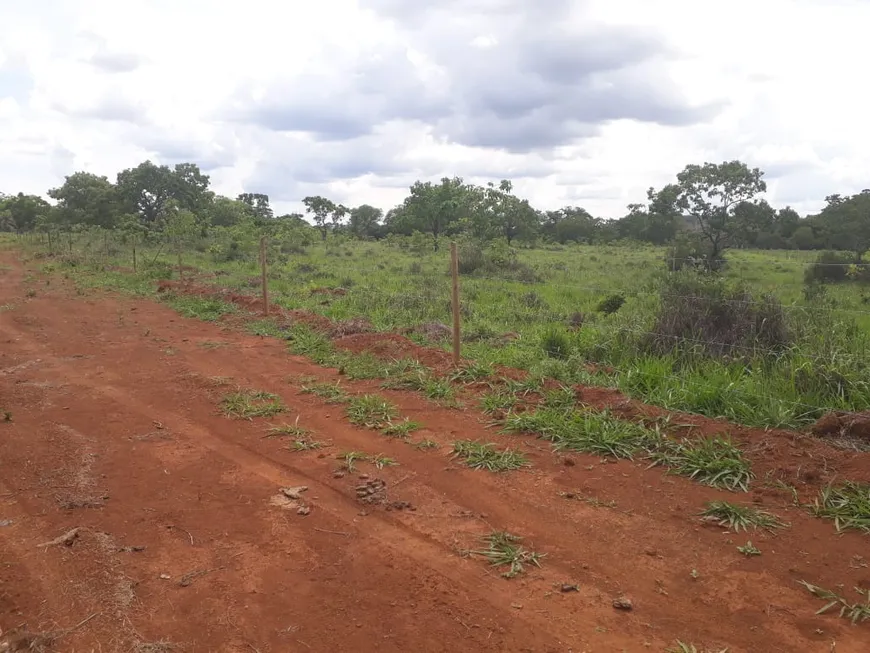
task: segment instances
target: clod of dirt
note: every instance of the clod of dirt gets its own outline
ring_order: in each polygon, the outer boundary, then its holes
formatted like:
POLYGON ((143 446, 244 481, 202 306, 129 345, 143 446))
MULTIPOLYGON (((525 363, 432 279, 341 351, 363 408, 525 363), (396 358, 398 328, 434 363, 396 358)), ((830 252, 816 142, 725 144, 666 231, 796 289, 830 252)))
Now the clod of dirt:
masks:
POLYGON ((365 482, 364 484, 358 485, 355 489, 358 500, 364 503, 370 504, 383 503, 386 499, 386 483, 384 480, 375 478, 365 482))
POLYGON ((310 507, 306 506, 300 506, 297 510, 297 514, 304 516, 307 516, 311 511, 310 507))
POLYGON ((613 600, 612 604, 615 609, 625 611, 630 611, 634 608, 631 600, 625 597, 620 597, 613 600))
POLYGON ((130 552, 141 552, 146 550, 146 546, 130 546, 126 547, 121 547, 118 551, 122 553, 125 552, 129 553, 130 552))
POLYGON ((858 413, 841 412, 837 411, 829 413, 821 417, 811 429, 813 434, 819 437, 835 438, 837 437, 848 438, 870 443, 870 410, 858 413))
POLYGON ((46 548, 62 544, 66 546, 71 547, 78 538, 79 537, 80 527, 77 527, 50 541, 37 545, 40 547, 46 548))
POLYGON ((562 593, 579 592, 579 585, 575 584, 562 583, 559 588, 562 593))
POLYGON ((415 511, 416 509, 410 502, 404 501, 394 501, 387 504, 386 509, 388 511, 397 510, 399 511, 404 510, 408 510, 415 511))
POLYGON ((281 488, 280 490, 283 495, 289 499, 294 500, 301 501, 302 499, 301 494, 309 489, 307 486, 297 486, 299 487, 281 488))

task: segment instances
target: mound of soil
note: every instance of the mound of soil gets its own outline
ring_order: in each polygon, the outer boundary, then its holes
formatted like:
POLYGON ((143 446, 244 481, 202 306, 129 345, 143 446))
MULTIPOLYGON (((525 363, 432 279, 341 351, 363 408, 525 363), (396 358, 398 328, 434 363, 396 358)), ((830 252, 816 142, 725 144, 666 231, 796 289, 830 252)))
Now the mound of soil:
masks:
POLYGON ((870 443, 870 411, 856 413, 842 412, 830 412, 820 418, 812 428, 813 434, 820 437, 835 438, 846 438, 870 443))
POLYGON ((380 358, 395 359, 412 358, 429 367, 437 369, 449 367, 451 363, 451 357, 448 352, 419 346, 404 336, 390 333, 371 333, 351 335, 337 339, 334 343, 337 347, 356 353, 369 352, 380 358))
POLYGON ((374 325, 367 318, 353 318, 347 320, 339 321, 334 324, 330 330, 331 337, 342 337, 365 333, 371 333, 375 331, 374 325))

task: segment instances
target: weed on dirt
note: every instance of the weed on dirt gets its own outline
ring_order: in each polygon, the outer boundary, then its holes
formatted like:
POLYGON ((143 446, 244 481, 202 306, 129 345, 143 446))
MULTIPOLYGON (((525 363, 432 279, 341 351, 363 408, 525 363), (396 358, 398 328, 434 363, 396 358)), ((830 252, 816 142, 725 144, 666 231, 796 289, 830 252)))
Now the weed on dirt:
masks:
POLYGON ((728 653, 728 648, 714 650, 712 649, 699 649, 693 644, 683 642, 678 640, 673 647, 667 649, 665 653, 728 653))
POLYGON ((349 401, 350 397, 346 391, 342 388, 339 382, 333 383, 311 383, 302 385, 300 391, 303 394, 312 394, 323 399, 328 403, 335 404, 345 403, 349 401))
POLYGON ((513 393, 501 389, 497 389, 486 393, 481 396, 479 403, 481 410, 486 414, 493 414, 502 411, 508 411, 514 408, 518 401, 518 397, 513 393))
POLYGON ((383 469, 386 467, 397 466, 398 462, 393 459, 382 454, 378 454, 369 458, 369 462, 370 462, 378 469, 383 469))
POLYGON ((493 472, 498 472, 515 470, 530 466, 525 456, 520 452, 508 449, 504 450, 497 449, 495 444, 469 440, 455 441, 452 449, 454 457, 461 458, 467 466, 476 469, 481 469, 493 472))
POLYGON ((859 530, 865 533, 870 533, 870 484, 855 483, 848 481, 838 486, 829 485, 822 489, 819 496, 810 507, 817 516, 834 520, 837 531, 852 529, 859 530))
POLYGON ((438 443, 430 439, 425 439, 412 444, 417 449, 423 451, 438 448, 438 443))
POLYGON ((393 419, 399 416, 398 408, 386 399, 378 395, 364 395, 351 399, 346 409, 346 414, 351 423, 368 429, 384 429, 390 426, 393 419))
POLYGON ((739 546, 737 548, 738 551, 746 557, 751 557, 760 556, 762 553, 760 549, 753 545, 751 541, 747 541, 745 545, 739 546))
POLYGON ((244 419, 252 419, 256 417, 270 417, 284 412, 288 409, 277 395, 263 391, 253 390, 239 390, 225 396, 221 403, 224 413, 229 417, 244 419))
POLYGON ((206 321, 216 321, 225 315, 237 312, 237 308, 231 303, 216 299, 186 294, 169 294, 163 296, 163 300, 176 311, 185 317, 198 319, 206 321))
POLYGON ((859 603, 851 603, 842 596, 833 591, 824 589, 804 581, 797 581, 814 595, 826 601, 826 605, 819 609, 815 614, 823 614, 832 609, 839 607, 839 617, 848 619, 855 625, 870 620, 870 590, 855 587, 854 591, 864 599, 859 603))
POLYGON ((381 432, 385 435, 402 439, 408 438, 412 432, 414 432, 423 427, 421 423, 406 418, 405 419, 397 422, 390 422, 387 426, 383 428, 381 432))
POLYGON ((269 428, 266 433, 265 438, 285 437, 300 438, 304 438, 311 434, 311 430, 298 425, 298 416, 294 424, 285 424, 269 428))
POLYGON ((296 452, 317 450, 326 446, 327 445, 323 442, 311 439, 307 437, 298 437, 287 447, 292 451, 298 451, 296 452))
POLYGON ((337 459, 343 461, 342 467, 349 472, 354 472, 356 469, 356 462, 366 461, 370 459, 367 453, 355 451, 348 451, 342 453, 337 456, 337 459))
POLYGON ((501 574, 506 578, 513 578, 525 572, 525 565, 531 565, 541 568, 541 560, 546 555, 525 550, 520 544, 523 538, 503 531, 496 531, 484 536, 483 541, 488 545, 486 549, 472 551, 468 553, 485 557, 489 562, 491 566, 499 567, 508 566, 508 570, 501 574))
POLYGON ((744 458, 740 449, 727 439, 715 437, 693 440, 683 440, 679 441, 663 440, 660 445, 653 450, 650 455, 654 465, 664 465, 674 473, 686 476, 703 484, 728 490, 748 492, 749 483, 753 477, 749 462, 744 458))
POLYGON ((747 506, 743 506, 724 501, 708 501, 705 510, 700 513, 703 519, 729 529, 735 532, 746 531, 750 528, 755 529, 762 528, 770 530, 778 528, 784 528, 788 526, 775 515, 747 506))

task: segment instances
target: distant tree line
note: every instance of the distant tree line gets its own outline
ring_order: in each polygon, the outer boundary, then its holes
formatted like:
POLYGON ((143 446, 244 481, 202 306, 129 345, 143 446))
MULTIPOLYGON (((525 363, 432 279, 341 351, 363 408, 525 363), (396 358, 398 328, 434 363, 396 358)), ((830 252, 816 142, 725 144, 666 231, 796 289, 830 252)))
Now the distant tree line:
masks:
POLYGON ((81 171, 66 177, 62 185, 47 191, 48 200, 31 194, 0 195, 0 231, 59 233, 94 226, 137 233, 163 232, 179 213, 197 229, 243 226, 269 228, 278 224, 316 230, 324 241, 332 233, 345 233, 357 239, 381 239, 393 235, 425 234, 436 251, 442 238, 462 234, 481 240, 502 239, 508 243, 610 243, 625 240, 672 246, 674 260, 698 259, 713 267, 729 248, 838 250, 850 253, 858 263, 870 245, 870 188, 850 196, 830 195, 819 214, 802 216, 790 207, 776 209, 759 197, 766 189, 763 172, 738 161, 687 166, 672 183, 660 189, 649 188, 645 203, 629 204, 625 217, 609 220, 597 218, 581 207, 571 206, 542 212, 515 194, 510 180, 482 185, 469 184, 459 177, 414 182, 403 202, 387 211, 365 204, 350 208, 319 195, 302 198, 306 214, 275 215, 266 194, 244 193, 233 199, 210 191, 210 178, 193 163, 182 163, 171 167, 147 161, 118 173, 115 180, 81 171))

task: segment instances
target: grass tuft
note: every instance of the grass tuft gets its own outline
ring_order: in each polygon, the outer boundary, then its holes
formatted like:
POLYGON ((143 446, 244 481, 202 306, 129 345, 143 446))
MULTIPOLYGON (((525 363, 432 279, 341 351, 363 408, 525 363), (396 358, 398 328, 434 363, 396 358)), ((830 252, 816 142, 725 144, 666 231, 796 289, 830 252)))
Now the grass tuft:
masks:
POLYGON ((305 428, 298 425, 299 416, 293 424, 285 424, 269 428, 266 433, 265 438, 283 437, 304 438, 311 433, 310 429, 305 428))
POLYGON ((746 493, 753 475, 749 463, 743 456, 741 451, 729 440, 722 438, 705 438, 707 439, 674 441, 662 439, 661 443, 650 453, 654 465, 665 465, 675 473, 689 477, 703 484, 733 491, 741 490, 746 493))
POLYGON ((481 469, 494 472, 510 471, 530 466, 525 457, 522 453, 514 450, 500 450, 492 443, 487 444, 479 441, 464 440, 454 442, 453 451, 454 457, 462 458, 466 465, 474 469, 481 469))
POLYGON ((817 516, 834 520, 836 528, 838 532, 851 529, 858 530, 870 534, 870 484, 865 484, 848 481, 838 486, 829 485, 822 489, 819 496, 810 507, 817 516))
POLYGON ((745 545, 737 547, 737 550, 746 557, 750 557, 759 556, 762 554, 761 550, 754 546, 751 541, 747 541, 745 545))
POLYGON ((343 461, 343 467, 349 472, 354 472, 356 469, 356 462, 361 461, 366 461, 370 458, 368 455, 362 452, 352 451, 348 451, 342 453, 337 456, 338 459, 343 461))
POLYGON ((371 429, 384 429, 390 426, 392 420, 399 416, 398 408, 386 399, 378 395, 364 395, 351 399, 346 409, 347 418, 355 425, 371 429))
POLYGON ((861 603, 850 603, 842 596, 834 592, 811 584, 805 581, 797 581, 814 595, 829 602, 815 613, 819 615, 839 606, 839 617, 848 619, 855 625, 870 620, 870 590, 862 589, 855 586, 854 591, 864 598, 861 603))
POLYGON ((501 389, 488 392, 482 395, 479 403, 482 411, 486 414, 491 414, 503 411, 507 411, 515 407, 518 401, 518 397, 513 393, 501 389))
POLYGON ((774 515, 748 506, 743 506, 724 501, 708 501, 706 509, 700 513, 703 518, 735 532, 746 531, 750 528, 756 529, 763 528, 770 530, 778 528, 784 528, 788 525, 774 515))
POLYGON ((519 544, 522 538, 503 531, 496 531, 486 535, 483 539, 488 545, 487 549, 472 551, 470 553, 483 556, 488 559, 490 565, 499 567, 507 566, 510 568, 501 575, 506 578, 513 578, 525 571, 525 565, 532 565, 541 568, 540 560, 546 555, 528 551, 519 544))
POLYGON ((409 437, 411 433, 420 429, 423 425, 406 417, 404 420, 396 422, 390 422, 387 426, 382 429, 382 433, 387 436, 405 439, 409 437))
POLYGON ((377 469, 384 469, 385 467, 396 466, 398 465, 398 462, 394 459, 386 456, 382 454, 378 454, 368 459, 377 469))
POLYGON ((346 403, 350 400, 349 396, 341 386, 339 381, 334 383, 314 383, 302 384, 300 392, 303 394, 312 394, 325 400, 327 403, 334 404, 346 403))
POLYGON ((270 417, 286 411, 286 407, 277 395, 263 391, 241 389, 225 396, 221 403, 224 413, 229 417, 244 419, 252 419, 256 417, 270 417))

